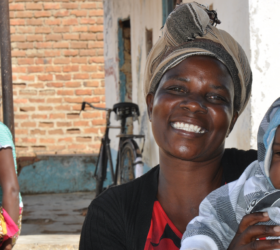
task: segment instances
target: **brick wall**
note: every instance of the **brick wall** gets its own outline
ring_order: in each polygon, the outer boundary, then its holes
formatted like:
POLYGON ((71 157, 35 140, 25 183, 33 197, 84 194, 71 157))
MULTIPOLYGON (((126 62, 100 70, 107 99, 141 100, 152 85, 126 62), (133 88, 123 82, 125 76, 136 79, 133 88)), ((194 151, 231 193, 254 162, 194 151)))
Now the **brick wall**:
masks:
POLYGON ((104 112, 94 111, 83 113, 79 116, 79 112, 82 101, 87 101, 99 106, 105 107, 105 100, 103 54, 103 17, 102 0, 10 0, 10 15, 12 50, 13 75, 16 146, 18 156, 31 156, 39 154, 65 154, 98 152, 101 134, 104 130, 105 118, 104 112))

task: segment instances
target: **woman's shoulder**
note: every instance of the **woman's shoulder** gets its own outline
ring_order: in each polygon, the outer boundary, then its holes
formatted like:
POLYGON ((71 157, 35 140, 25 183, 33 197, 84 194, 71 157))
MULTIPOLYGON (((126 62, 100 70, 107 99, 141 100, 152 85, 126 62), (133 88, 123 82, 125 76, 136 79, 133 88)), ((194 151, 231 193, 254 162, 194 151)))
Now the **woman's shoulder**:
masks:
POLYGON ((225 151, 222 160, 222 164, 224 171, 225 180, 227 183, 238 179, 247 167, 249 165, 254 161, 257 160, 257 151, 252 149, 250 150, 239 150, 235 148, 231 148, 229 149, 225 149, 225 151))
POLYGON ((142 176, 128 183, 116 186, 111 187, 106 190, 100 195, 95 199, 91 203, 90 207, 103 207, 107 209, 112 205, 116 208, 116 206, 122 207, 126 206, 127 207, 136 202, 141 202, 141 198, 145 197, 148 198, 151 196, 156 195, 157 189, 157 180, 158 176, 159 166, 156 166, 150 170, 142 176))

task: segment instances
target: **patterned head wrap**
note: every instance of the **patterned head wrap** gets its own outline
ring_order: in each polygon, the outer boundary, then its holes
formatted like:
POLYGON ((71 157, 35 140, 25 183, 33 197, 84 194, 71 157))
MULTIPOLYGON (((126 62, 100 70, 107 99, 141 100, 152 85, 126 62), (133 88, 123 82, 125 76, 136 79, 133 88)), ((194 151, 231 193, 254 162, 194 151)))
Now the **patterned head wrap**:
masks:
POLYGON ((205 6, 192 2, 193 3, 182 4, 178 6, 168 17, 165 25, 163 29, 163 35, 153 47, 147 59, 144 77, 144 92, 145 96, 150 92, 155 92, 162 77, 166 71, 174 67, 188 57, 195 55, 204 55, 214 57, 223 63, 229 71, 233 80, 235 93, 234 105, 236 110, 240 113, 244 110, 250 96, 252 80, 252 75, 249 63, 244 51, 241 47, 228 33, 213 26, 213 15, 216 20, 216 12, 208 10, 205 6))

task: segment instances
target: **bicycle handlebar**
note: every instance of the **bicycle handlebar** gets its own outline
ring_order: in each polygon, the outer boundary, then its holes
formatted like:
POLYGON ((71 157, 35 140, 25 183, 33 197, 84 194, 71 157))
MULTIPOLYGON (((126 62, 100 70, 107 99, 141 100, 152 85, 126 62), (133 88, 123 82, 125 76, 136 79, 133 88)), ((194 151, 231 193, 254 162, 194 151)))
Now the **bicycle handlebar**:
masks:
POLYGON ((112 111, 112 109, 106 108, 102 108, 93 106, 92 104, 87 102, 83 102, 82 104, 81 111, 80 112, 85 110, 86 105, 89 105, 91 108, 99 110, 108 111, 112 111))

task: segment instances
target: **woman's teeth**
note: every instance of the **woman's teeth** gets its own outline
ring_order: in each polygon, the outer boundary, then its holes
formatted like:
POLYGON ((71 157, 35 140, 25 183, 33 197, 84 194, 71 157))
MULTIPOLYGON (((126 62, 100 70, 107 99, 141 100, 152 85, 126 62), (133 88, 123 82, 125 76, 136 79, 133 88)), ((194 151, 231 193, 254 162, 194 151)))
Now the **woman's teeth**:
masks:
POLYGON ((186 123, 176 122, 175 123, 171 123, 171 125, 173 128, 183 130, 188 132, 201 133, 205 133, 206 131, 200 127, 196 125, 186 123))

